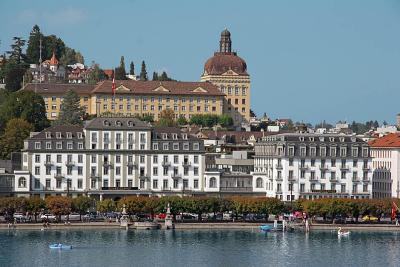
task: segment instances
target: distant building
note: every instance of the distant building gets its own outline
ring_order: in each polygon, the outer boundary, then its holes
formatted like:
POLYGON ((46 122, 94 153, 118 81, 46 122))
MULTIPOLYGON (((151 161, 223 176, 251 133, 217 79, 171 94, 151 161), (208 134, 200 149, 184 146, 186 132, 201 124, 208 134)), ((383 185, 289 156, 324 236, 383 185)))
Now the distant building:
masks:
POLYGON ((223 93, 224 97, 223 113, 230 115, 233 119, 235 125, 248 124, 250 121, 250 76, 247 71, 247 65, 245 61, 237 55, 237 53, 232 51, 231 33, 226 28, 221 34, 219 52, 215 52, 213 56, 206 61, 203 73, 201 77, 201 81, 206 82, 210 82, 217 86, 218 90, 223 93))
POLYGON ((372 182, 371 160, 368 144, 353 136, 325 134, 311 134, 291 133, 289 134, 281 134, 263 137, 256 143, 255 148, 253 183, 253 191, 258 192, 263 192, 269 197, 275 197, 285 201, 290 201, 301 198, 310 199, 339 197, 344 198, 372 198, 372 182))
POLYGON ((380 180, 384 179, 388 180, 391 179, 391 197, 398 198, 400 197, 400 133, 392 133, 385 136, 376 139, 369 142, 371 149, 372 162, 372 166, 374 173, 374 178, 380 180))

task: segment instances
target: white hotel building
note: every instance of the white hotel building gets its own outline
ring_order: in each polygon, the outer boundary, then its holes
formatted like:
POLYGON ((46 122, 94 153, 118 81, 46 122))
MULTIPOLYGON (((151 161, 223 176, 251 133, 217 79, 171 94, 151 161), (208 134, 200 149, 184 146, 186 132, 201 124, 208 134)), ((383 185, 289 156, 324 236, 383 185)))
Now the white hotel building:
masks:
POLYGON ((276 197, 285 201, 293 200, 301 198, 310 199, 339 197, 344 198, 372 198, 372 179, 371 160, 368 144, 354 136, 334 134, 309 134, 291 133, 266 136, 259 140, 255 145, 255 152, 253 182, 253 192, 265 192, 268 197, 276 197))
POLYGON ((188 195, 203 191, 206 183, 202 180, 204 167, 204 146, 202 141, 181 131, 177 128, 166 127, 154 128, 142 121, 132 118, 96 118, 87 122, 84 127, 74 126, 56 126, 46 129, 39 133, 34 133, 25 142, 22 160, 22 171, 15 171, 15 192, 17 196, 32 195, 43 197, 50 195, 65 195, 76 196, 85 194, 101 198, 105 196, 112 197, 120 197, 126 195, 160 195, 177 194, 188 195))

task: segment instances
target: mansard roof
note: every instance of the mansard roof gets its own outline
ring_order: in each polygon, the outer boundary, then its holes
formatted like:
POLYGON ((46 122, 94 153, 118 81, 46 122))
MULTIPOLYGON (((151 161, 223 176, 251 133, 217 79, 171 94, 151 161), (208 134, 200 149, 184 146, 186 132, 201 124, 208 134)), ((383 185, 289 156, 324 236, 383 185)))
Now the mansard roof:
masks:
POLYGON ((149 130, 152 128, 150 124, 133 117, 99 117, 86 122, 85 129, 92 130, 149 130))
POLYGON ((81 133, 83 137, 83 128, 82 126, 70 125, 58 125, 56 126, 52 126, 48 128, 43 130, 40 132, 33 135, 29 138, 28 139, 32 140, 51 139, 76 139, 79 132, 80 133, 81 133), (71 138, 67 138, 67 133, 71 133, 71 138), (62 135, 58 138, 57 137, 57 133, 61 134, 62 135))

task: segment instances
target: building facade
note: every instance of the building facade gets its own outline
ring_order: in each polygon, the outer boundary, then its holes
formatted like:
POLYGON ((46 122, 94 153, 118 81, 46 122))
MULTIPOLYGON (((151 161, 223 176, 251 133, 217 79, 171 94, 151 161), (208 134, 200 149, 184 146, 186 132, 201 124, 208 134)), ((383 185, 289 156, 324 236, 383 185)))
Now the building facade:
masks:
POLYGON ((76 196, 84 194, 100 198, 104 196, 119 197, 126 195, 140 195, 193 194, 204 190, 203 178, 204 160, 204 146, 202 141, 175 128, 153 128, 146 123, 133 118, 97 118, 87 122, 84 127, 74 126, 55 126, 33 135, 25 141, 22 159, 22 170, 14 172, 15 176, 15 191, 17 195, 24 195, 45 197, 49 195, 65 195, 76 196))
POLYGON ((247 72, 247 65, 245 61, 237 55, 237 53, 232 51, 231 33, 226 29, 221 33, 220 46, 219 52, 215 52, 213 57, 209 58, 204 65, 204 71, 201 77, 201 81, 207 81, 215 84, 224 95, 224 114, 228 114, 233 118, 235 125, 241 125, 241 123, 249 123, 250 119, 250 76, 247 72))
POLYGON ((400 178, 399 180, 400 172, 400 133, 392 133, 380 138, 370 141, 369 144, 371 148, 372 163, 372 167, 374 174, 374 178, 381 184, 380 191, 391 191, 391 197, 398 198, 400 197, 400 178), (391 183, 390 189, 387 184, 389 180, 391 183))
POLYGON ((268 197, 276 197, 285 201, 290 201, 301 198, 312 199, 331 197, 354 198, 372 198, 372 178, 371 159, 368 144, 355 136, 315 134, 282 134, 267 136, 260 139, 255 146, 255 154, 253 180, 254 192, 265 192, 268 197))
POLYGON ((224 95, 219 91, 215 85, 207 82, 185 82, 163 81, 143 81, 126 80, 122 81, 116 81, 116 89, 114 95, 112 91, 112 81, 104 81, 95 85, 83 84, 28 84, 21 90, 27 90, 34 91, 43 96, 46 106, 47 118, 51 120, 57 119, 61 108, 63 97, 68 90, 72 90, 78 94, 80 98, 80 104, 85 110, 87 114, 96 115, 100 115, 104 113, 115 113, 130 116, 140 116, 149 115, 158 120, 162 110, 170 109, 174 111, 176 118, 183 117, 189 119, 196 114, 202 114, 223 115, 223 109, 224 95))

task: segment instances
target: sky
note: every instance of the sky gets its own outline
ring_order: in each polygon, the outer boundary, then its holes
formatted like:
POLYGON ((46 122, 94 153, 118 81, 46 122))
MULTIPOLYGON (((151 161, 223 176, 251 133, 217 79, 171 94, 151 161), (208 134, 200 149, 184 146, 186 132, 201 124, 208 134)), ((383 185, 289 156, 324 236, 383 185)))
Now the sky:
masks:
POLYGON ((395 123, 395 117, 400 111, 400 1, 396 0, 316 0, 288 1, 284 0, 268 1, 205 0, 197 1, 172 0, 168 1, 120 0, 116 1, 50 0, 23 1, 19 0, 1 0, 0 52, 8 51, 13 36, 22 36, 27 39, 34 24, 38 24, 45 35, 54 34, 63 39, 66 45, 79 51, 84 55, 85 63, 97 62, 104 68, 118 67, 120 58, 124 55, 127 68, 131 60, 135 63, 136 71, 140 70, 140 61, 145 60, 150 78, 153 71, 166 71, 173 78, 184 81, 199 81, 205 62, 219 47, 220 32, 227 27, 231 33, 232 47, 246 61, 251 79, 251 107, 260 116, 265 112, 272 118, 290 118, 295 121, 317 123, 323 121, 334 123, 340 120, 357 121, 377 120, 395 123))

